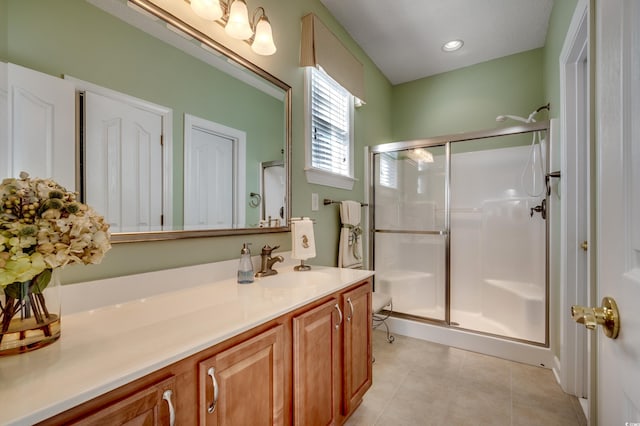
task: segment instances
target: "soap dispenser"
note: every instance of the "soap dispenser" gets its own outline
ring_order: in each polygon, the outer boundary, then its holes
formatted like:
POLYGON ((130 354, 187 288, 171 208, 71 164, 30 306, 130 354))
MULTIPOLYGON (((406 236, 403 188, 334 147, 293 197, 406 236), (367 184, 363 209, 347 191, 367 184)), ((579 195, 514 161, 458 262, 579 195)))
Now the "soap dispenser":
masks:
POLYGON ((249 248, 250 243, 244 243, 242 248, 241 253, 237 275, 237 282, 241 284, 246 284, 254 282, 254 271, 249 248))

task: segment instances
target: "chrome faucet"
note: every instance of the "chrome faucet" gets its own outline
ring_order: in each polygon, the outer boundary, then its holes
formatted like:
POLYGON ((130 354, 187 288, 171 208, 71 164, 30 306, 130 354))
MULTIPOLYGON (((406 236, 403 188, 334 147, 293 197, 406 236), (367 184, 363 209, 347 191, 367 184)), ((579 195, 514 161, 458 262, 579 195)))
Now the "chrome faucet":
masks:
POLYGON ((261 267, 259 271, 254 275, 257 277, 263 277, 277 274, 276 270, 272 269, 273 265, 277 262, 283 262, 284 258, 279 255, 271 258, 272 251, 280 247, 279 246, 271 247, 269 245, 265 245, 262 249, 261 254, 261 267))

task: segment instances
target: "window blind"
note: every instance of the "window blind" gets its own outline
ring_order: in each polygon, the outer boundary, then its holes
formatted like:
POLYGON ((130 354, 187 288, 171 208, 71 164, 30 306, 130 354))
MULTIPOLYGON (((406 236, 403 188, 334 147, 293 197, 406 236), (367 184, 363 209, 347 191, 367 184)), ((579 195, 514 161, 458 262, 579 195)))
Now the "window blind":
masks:
POLYGON ((346 176, 350 176, 350 106, 351 94, 320 69, 312 68, 311 89, 311 154, 312 167, 346 176))

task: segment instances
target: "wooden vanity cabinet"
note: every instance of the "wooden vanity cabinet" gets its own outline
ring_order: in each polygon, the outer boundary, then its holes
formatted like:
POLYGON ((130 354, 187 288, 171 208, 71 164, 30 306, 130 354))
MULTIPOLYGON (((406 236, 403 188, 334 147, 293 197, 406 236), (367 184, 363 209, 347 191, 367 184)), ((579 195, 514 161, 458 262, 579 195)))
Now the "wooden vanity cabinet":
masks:
POLYGON ((161 369, 46 420, 41 425, 171 425, 171 406, 176 425, 314 425, 343 424, 359 403, 372 382, 371 365, 371 280, 366 280, 313 302, 161 369))
POLYGON ((284 425, 285 403, 284 338, 284 325, 279 325, 200 362, 198 366, 199 425, 228 425, 284 425))
POLYGON ((341 293, 318 306, 293 318, 293 353, 294 425, 325 425, 342 424, 355 410, 372 383, 371 332, 371 300, 372 288, 370 280, 341 293))

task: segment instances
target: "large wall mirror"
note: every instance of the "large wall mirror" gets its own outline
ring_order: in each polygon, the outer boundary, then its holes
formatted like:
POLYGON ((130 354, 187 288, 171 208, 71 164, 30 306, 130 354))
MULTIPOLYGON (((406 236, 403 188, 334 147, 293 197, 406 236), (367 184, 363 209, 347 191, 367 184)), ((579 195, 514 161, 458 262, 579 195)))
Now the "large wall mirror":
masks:
POLYGON ((198 18, 191 21, 189 4, 184 1, 144 0, 8 0, 7 7, 7 42, 0 75, 8 107, 0 109, 9 131, 0 136, 0 175, 17 176, 23 169, 33 176, 51 177, 81 193, 83 199, 107 218, 112 228, 112 241, 119 242, 282 231, 289 230, 290 192, 291 87, 240 56, 216 43, 201 27, 198 18))

